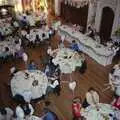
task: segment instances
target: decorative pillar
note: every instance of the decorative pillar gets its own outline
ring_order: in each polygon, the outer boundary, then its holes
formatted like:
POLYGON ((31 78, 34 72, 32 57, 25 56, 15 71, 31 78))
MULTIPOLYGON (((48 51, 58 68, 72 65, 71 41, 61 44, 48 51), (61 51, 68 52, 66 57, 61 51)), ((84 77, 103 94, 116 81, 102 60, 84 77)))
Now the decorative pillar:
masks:
POLYGON ((55 0, 55 14, 56 16, 60 16, 61 12, 61 0, 55 0))
POLYGON ((88 14, 87 27, 89 26, 89 25, 94 27, 95 23, 95 19, 97 6, 97 1, 95 0, 90 0, 89 5, 88 14))
POLYGON ((32 0, 32 4, 31 2, 32 6, 32 9, 34 13, 36 9, 35 6, 35 0, 32 0))
POLYGON ((120 29, 120 1, 118 0, 116 3, 116 9, 115 14, 114 21, 112 29, 112 32, 111 37, 113 35, 114 37, 115 32, 119 27, 120 29))
POLYGON ((14 0, 15 12, 22 12, 23 11, 22 2, 21 0, 14 0))

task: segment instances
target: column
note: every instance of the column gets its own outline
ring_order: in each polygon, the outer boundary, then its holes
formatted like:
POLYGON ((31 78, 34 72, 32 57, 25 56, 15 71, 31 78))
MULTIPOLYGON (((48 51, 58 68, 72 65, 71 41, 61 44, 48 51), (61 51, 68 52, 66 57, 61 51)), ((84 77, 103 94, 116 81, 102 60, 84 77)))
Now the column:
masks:
POLYGON ((88 15, 87 26, 91 25, 92 26, 94 27, 95 22, 95 18, 96 14, 97 4, 96 0, 90 0, 89 4, 88 15))
POLYGON ((60 16, 61 12, 61 0, 55 0, 55 14, 56 16, 60 16))

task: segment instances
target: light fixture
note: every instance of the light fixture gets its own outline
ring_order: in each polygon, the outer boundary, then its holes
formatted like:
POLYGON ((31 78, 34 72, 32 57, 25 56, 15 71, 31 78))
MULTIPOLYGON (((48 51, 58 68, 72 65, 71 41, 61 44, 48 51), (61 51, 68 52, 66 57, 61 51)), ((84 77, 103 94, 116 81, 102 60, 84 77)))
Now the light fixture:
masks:
POLYGON ((4 8, 2 8, 1 11, 2 15, 6 15, 8 10, 7 10, 4 8))
POLYGON ((65 4, 69 3, 67 4, 72 5, 78 8, 83 7, 88 4, 91 3, 96 3, 97 0, 62 0, 66 3, 65 4))

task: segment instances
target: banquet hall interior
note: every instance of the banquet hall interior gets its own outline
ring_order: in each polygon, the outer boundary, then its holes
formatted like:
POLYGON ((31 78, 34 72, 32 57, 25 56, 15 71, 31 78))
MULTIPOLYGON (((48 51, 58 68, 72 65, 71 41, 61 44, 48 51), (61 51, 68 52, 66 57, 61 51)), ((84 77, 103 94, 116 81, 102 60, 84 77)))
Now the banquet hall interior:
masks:
POLYGON ((0 0, 0 120, 120 120, 120 0, 0 0))

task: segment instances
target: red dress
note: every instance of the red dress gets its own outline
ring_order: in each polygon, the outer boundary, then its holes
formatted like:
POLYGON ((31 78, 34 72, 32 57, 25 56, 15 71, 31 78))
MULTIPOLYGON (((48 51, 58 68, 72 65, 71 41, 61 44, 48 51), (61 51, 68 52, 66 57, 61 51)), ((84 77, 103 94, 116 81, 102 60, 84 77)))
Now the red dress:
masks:
POLYGON ((116 99, 115 99, 114 103, 112 105, 120 110, 120 97, 116 99))
POLYGON ((73 103, 72 106, 72 110, 74 117, 80 118, 79 117, 82 115, 80 114, 81 104, 79 103, 73 103))

